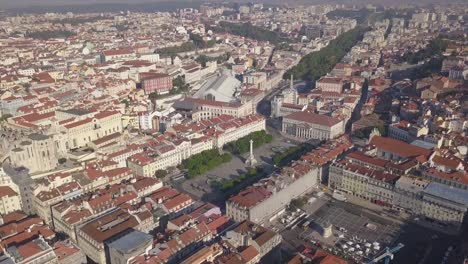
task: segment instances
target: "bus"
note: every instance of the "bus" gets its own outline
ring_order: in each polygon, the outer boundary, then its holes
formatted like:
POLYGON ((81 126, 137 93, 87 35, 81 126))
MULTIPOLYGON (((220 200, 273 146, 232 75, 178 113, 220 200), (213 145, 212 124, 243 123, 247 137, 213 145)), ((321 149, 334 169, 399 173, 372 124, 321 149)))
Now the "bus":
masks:
POLYGON ((332 198, 336 199, 336 200, 344 202, 348 200, 347 199, 344 195, 343 192, 339 191, 340 190, 335 190, 332 195, 332 198))

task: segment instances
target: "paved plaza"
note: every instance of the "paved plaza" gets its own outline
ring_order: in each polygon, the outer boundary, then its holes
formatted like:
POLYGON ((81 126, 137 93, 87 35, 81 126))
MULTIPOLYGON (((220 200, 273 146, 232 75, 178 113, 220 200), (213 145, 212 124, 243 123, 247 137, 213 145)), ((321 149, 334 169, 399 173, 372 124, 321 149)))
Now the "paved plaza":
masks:
POLYGON ((358 237, 369 242, 378 242, 384 244, 391 244, 399 234, 399 226, 395 223, 391 222, 387 224, 379 223, 376 221, 371 219, 366 216, 353 214, 339 207, 332 207, 325 210, 320 210, 316 213, 314 221, 318 225, 322 226, 329 222, 336 228, 344 228, 346 231, 346 236, 351 237, 358 237))

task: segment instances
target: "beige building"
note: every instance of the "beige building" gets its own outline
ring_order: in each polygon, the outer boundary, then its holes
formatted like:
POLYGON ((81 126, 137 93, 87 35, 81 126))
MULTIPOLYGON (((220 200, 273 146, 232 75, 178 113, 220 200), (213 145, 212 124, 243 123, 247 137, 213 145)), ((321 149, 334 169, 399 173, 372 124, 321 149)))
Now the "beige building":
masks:
POLYGON ((177 110, 191 116, 193 120, 197 121, 209 119, 219 116, 224 115, 228 115, 233 116, 238 118, 247 116, 253 114, 255 111, 252 104, 237 102, 228 103, 224 102, 208 100, 204 99, 190 98, 188 97, 183 100, 177 102, 172 106, 177 110))
POLYGON ((468 209, 468 191, 463 189, 456 188, 417 177, 411 176, 399 176, 352 162, 346 160, 342 160, 331 165, 329 175, 329 187, 333 189, 342 191, 356 197, 370 201, 377 204, 394 208, 398 210, 403 210, 413 215, 431 219, 434 226, 438 228, 443 228, 445 232, 459 232, 468 209))
POLYGON ((66 134, 66 149, 73 149, 83 147, 95 140, 114 133, 122 132, 122 118, 120 113, 116 111, 106 111, 104 112, 100 112, 91 117, 86 117, 82 119, 72 121, 64 124, 60 130, 66 134))
POLYGON ((334 189, 341 190, 360 198, 365 199, 378 204, 390 206, 393 203, 394 193, 393 186, 400 176, 368 168, 346 160, 342 160, 334 163, 330 166, 329 177, 329 187, 334 189))
POLYGON ((18 193, 13 190, 12 188, 5 186, 0 186, 0 214, 3 215, 19 210, 21 210, 21 199, 18 193))
POLYGON ((247 74, 243 76, 243 82, 244 84, 248 84, 251 88, 253 88, 265 91, 265 90, 269 90, 271 88, 270 84, 267 80, 267 74, 264 72, 253 72, 247 74))
POLYGON ((311 113, 307 112, 295 112, 287 116, 283 117, 282 124, 282 132, 288 135, 303 139, 310 139, 327 140, 335 138, 341 135, 345 132, 345 124, 344 120, 324 115, 311 113))
POLYGON ((442 227, 459 231, 461 230, 468 208, 468 191, 461 189, 453 188, 446 185, 434 182, 431 182, 423 191, 422 207, 421 214, 426 217, 437 221, 442 227))
POLYGON ((183 160, 189 158, 191 155, 191 142, 187 140, 188 141, 180 141, 177 145, 172 142, 168 141, 161 142, 153 147, 149 152, 138 153, 128 158, 127 163, 128 166, 137 176, 154 177, 156 171, 166 169, 170 167, 174 167, 182 163, 183 160))
POLYGON ((254 186, 248 187, 226 201, 226 215, 239 222, 245 220, 249 220, 259 224, 267 221, 286 208, 292 200, 304 194, 317 185, 318 171, 316 167, 300 162, 302 163, 296 163, 289 167, 284 168, 280 175, 273 175, 268 178, 262 180, 254 186))

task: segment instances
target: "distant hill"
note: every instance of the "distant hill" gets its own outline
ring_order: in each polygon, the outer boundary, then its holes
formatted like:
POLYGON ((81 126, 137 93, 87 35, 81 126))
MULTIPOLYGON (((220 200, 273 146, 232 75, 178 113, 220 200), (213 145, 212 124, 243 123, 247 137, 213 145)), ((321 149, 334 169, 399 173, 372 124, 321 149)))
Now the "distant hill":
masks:
POLYGON ((175 11, 182 8, 199 8, 203 1, 204 0, 130 0, 82 0, 78 1, 72 0, 17 0, 13 1, 9 0, 0 0, 0 6, 5 9, 10 13, 35 13, 58 12, 73 12, 77 13, 98 12, 117 12, 122 11, 145 12, 168 11, 175 11))
MULTIPOLYGON (((78 13, 91 12, 115 12, 127 10, 136 12, 173 11, 177 9, 190 7, 197 8, 206 0, 130 0, 79 0, 81 1, 71 0, 0 0, 0 7, 9 11, 9 13, 34 13, 57 12, 67 12, 69 11, 78 13)), ((306 4, 333 4, 362 5, 369 4, 391 6, 423 5, 439 3, 440 4, 466 3, 466 0, 260 0, 257 2, 262 2, 269 5, 287 5, 292 6, 306 4)), ((209 2, 231 2, 235 3, 252 2, 252 0, 212 0, 209 2)))

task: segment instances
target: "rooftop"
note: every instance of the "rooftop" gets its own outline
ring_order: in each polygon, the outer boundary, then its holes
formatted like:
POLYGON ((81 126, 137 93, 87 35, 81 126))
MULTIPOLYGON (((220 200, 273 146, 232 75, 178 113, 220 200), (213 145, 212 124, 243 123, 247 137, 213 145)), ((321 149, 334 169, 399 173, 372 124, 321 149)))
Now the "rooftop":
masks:
POLYGON ((141 232, 137 230, 132 230, 132 231, 128 233, 109 244, 108 245, 109 247, 117 250, 123 253, 127 254, 131 252, 137 248, 139 248, 153 242, 153 238, 151 235, 141 232))
POLYGON ((307 112, 295 112, 285 117, 285 119, 290 119, 298 121, 300 121, 312 124, 316 124, 330 127, 335 125, 341 122, 342 121, 336 118, 324 115, 307 112))
POLYGON ((461 189, 453 187, 447 185, 434 182, 432 182, 424 189, 424 193, 429 194, 433 196, 439 197, 453 202, 458 203, 464 206, 468 206, 468 191, 466 190, 461 189))

